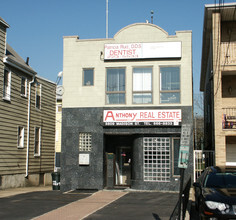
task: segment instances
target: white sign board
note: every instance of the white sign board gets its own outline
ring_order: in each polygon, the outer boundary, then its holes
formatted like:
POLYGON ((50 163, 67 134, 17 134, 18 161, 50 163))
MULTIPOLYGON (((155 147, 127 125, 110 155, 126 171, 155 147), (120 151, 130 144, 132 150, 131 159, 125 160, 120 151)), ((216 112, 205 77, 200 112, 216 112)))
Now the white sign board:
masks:
POLYGON ((105 44, 104 53, 104 60, 125 59, 141 59, 162 58, 181 58, 182 53, 182 49, 181 42, 159 42, 157 43, 140 43, 118 44, 105 44))
POLYGON ((79 154, 79 165, 89 165, 90 161, 90 155, 89 154, 81 153, 83 154, 79 154))
POLYGON ((189 153, 189 146, 180 146, 179 156, 178 165, 179 168, 184 168, 186 169, 188 165, 189 153))
POLYGON ((173 125, 178 126, 182 119, 181 110, 179 109, 170 109, 168 110, 104 110, 103 115, 103 122, 104 122, 106 126, 135 126, 142 125, 146 126, 151 125, 157 126, 160 125, 166 125, 164 126, 173 125))
POLYGON ((192 127, 192 125, 190 124, 183 124, 181 130, 181 140, 179 154, 178 167, 186 169, 188 165, 189 156, 190 138, 192 127))

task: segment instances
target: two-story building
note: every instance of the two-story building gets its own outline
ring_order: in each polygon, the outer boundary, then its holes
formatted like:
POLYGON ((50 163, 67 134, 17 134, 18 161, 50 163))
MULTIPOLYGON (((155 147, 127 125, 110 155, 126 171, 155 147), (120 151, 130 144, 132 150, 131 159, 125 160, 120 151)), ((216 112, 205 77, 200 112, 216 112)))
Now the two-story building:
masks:
POLYGON ((0 20, 0 81, 0 91, 1 96, 0 103, 0 189, 13 187, 17 187, 42 184, 47 185, 52 183, 51 174, 54 168, 55 136, 55 121, 56 99, 56 84, 40 77, 37 74, 29 65, 29 58, 25 61, 19 56, 11 46, 7 44, 6 37, 6 29, 10 27, 1 17, 0 20))
POLYGON ((236 166, 236 86, 236 25, 236 3, 225 3, 221 5, 206 5, 205 8, 203 34, 202 58, 201 73, 200 90, 204 92, 204 105, 205 137, 205 147, 206 149, 215 151, 215 164, 221 166, 236 166))
MULTIPOLYGON (((65 191, 73 189, 97 189, 123 187, 129 187, 136 189, 146 190, 146 189, 175 191, 179 189, 179 173, 178 162, 180 145, 181 129, 182 125, 192 123, 192 31, 177 31, 175 35, 171 36, 163 29, 153 24, 147 23, 137 23, 125 27, 115 34, 114 38, 104 39, 81 39, 77 36, 64 37, 63 86, 64 91, 62 106, 62 137, 61 174, 61 189, 65 191)), ((193 147, 191 138, 189 161, 186 176, 192 175, 193 169, 192 159, 193 147)))

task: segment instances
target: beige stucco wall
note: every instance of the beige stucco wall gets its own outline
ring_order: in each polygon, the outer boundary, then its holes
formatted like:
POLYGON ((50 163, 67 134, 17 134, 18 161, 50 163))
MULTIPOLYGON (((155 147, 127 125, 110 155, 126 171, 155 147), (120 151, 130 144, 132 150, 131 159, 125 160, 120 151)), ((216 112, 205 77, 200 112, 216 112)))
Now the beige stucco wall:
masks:
POLYGON ((176 35, 170 36, 162 29, 156 25, 143 23, 144 24, 134 24, 126 27, 121 30, 112 39, 103 39, 81 40, 76 36, 68 37, 64 37, 63 80, 63 85, 64 89, 63 100, 63 108, 87 107, 124 106, 144 106, 142 105, 132 104, 132 67, 147 66, 153 67, 153 74, 152 78, 153 84, 153 103, 145 106, 192 106, 192 31, 184 31, 176 32, 176 35), (145 60, 145 59, 138 61, 134 60, 124 61, 104 62, 102 53, 104 53, 104 44, 111 43, 138 43, 149 42, 153 43, 158 42, 167 42, 182 41, 182 59, 161 59, 145 60), (160 86, 160 77, 159 68, 164 65, 179 65, 181 68, 181 77, 180 81, 181 85, 181 103, 177 104, 160 104, 159 94, 160 86), (112 105, 106 105, 105 98, 106 74, 106 67, 126 67, 126 104, 112 105), (82 86, 83 72, 83 68, 94 68, 94 86, 86 87, 82 86))

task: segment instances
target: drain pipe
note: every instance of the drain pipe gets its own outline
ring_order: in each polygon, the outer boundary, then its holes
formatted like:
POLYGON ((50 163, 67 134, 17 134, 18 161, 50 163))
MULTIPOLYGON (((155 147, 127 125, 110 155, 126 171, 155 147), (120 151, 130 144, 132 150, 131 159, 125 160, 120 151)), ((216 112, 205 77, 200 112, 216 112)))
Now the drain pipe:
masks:
POLYGON ((29 144, 30 140, 29 142, 30 138, 29 136, 30 134, 30 114, 31 98, 31 86, 35 81, 35 76, 33 76, 33 80, 30 82, 29 83, 29 89, 28 104, 28 112, 27 127, 27 146, 26 161, 26 171, 25 178, 28 178, 28 174, 29 160, 29 144))

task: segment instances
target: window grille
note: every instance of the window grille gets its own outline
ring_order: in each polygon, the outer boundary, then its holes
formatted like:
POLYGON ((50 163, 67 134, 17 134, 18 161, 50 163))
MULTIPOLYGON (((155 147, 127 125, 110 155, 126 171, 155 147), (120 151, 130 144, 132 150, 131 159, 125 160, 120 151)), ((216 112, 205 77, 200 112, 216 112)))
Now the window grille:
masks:
POLYGON ((144 152, 143 156, 144 164, 144 181, 159 182, 169 182, 170 180, 170 138, 162 137, 147 137, 143 139, 143 146, 144 152))
POLYGON ((79 151, 91 151, 92 149, 92 143, 91 134, 89 133, 80 133, 79 136, 79 151))

